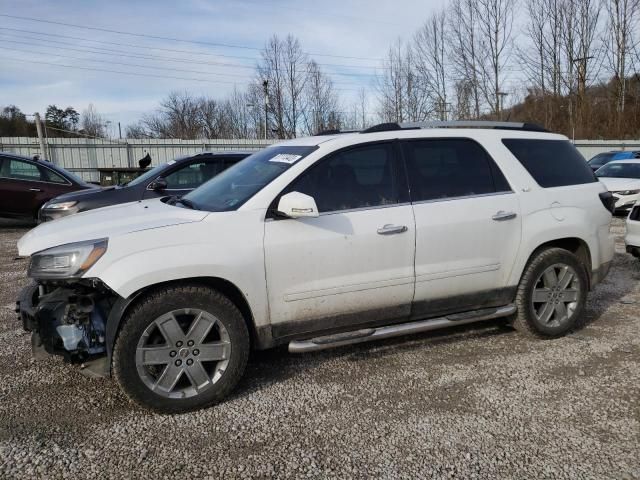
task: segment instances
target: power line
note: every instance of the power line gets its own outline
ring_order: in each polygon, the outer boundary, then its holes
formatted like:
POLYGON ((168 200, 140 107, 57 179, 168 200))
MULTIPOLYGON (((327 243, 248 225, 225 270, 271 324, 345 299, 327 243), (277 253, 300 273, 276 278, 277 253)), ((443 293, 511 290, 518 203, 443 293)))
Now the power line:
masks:
POLYGON ((170 79, 204 82, 207 83, 220 83, 237 85, 237 82, 227 82, 219 80, 209 80, 205 79, 158 75, 152 74, 129 72, 117 71, 105 69, 60 64, 49 62, 21 59, 10 57, 0 57, 1 59, 13 61, 47 65, 59 67, 84 70, 101 72, 121 74, 135 76, 140 76, 157 78, 170 79))
MULTIPOLYGON (((44 23, 63 26, 103 32, 138 37, 169 41, 188 43, 221 47, 260 51, 262 48, 240 45, 192 40, 182 39, 178 38, 136 33, 109 29, 105 28, 74 24, 31 17, 4 14, 0 14, 1 17, 44 23)), ((315 53, 312 55, 333 58, 355 59, 362 60, 381 60, 378 58, 338 55, 315 53)))
MULTIPOLYGON (((72 56, 55 53, 54 56, 57 57, 65 58, 96 63, 105 63, 117 65, 159 70, 168 71, 173 71, 206 75, 213 75, 227 77, 232 77, 241 78, 245 80, 251 80, 256 78, 253 76, 242 75, 227 73, 222 73, 192 70, 187 70, 179 68, 163 67, 142 65, 138 64, 121 62, 99 59, 94 59, 83 57, 72 56)), ((51 55, 50 53, 46 52, 4 47, 0 45, 0 49, 4 50, 41 55, 51 55)), ((337 85, 356 85, 355 83, 339 82, 332 82, 337 85)), ((340 91, 345 89, 336 89, 340 91)))
MULTIPOLYGON (((194 51, 195 50, 188 50, 174 49, 127 43, 113 42, 101 40, 96 40, 84 37, 80 37, 57 34, 45 32, 41 32, 5 27, 0 27, 0 30, 6 30, 43 36, 56 37, 95 43, 120 46, 132 48, 155 50, 165 51, 175 53, 185 53, 194 55, 220 57, 256 61, 261 59, 258 57, 253 57, 194 51)), ((387 69, 384 66, 339 64, 327 63, 316 63, 320 66, 342 68, 376 69, 376 68, 387 69)), ((4 33, 4 35, 9 35, 20 38, 29 38, 35 40, 51 42, 47 39, 28 37, 20 35, 4 33)), ((58 43, 69 45, 77 45, 74 43, 60 42, 58 43)), ((101 47, 87 46, 90 48, 99 48, 101 47)), ((315 55, 311 53, 307 55, 315 55)))
MULTIPOLYGON (((166 57, 148 54, 130 53, 126 53, 116 50, 94 47, 76 48, 65 46, 50 46, 49 43, 69 45, 63 42, 48 41, 43 39, 37 39, 37 41, 46 42, 46 44, 37 44, 15 40, 4 40, 4 42, 24 45, 75 51, 83 53, 89 53, 101 55, 114 56, 134 58, 150 60, 158 60, 166 62, 172 62, 202 65, 207 65, 255 70, 255 66, 245 65, 230 63, 192 60, 170 57, 166 57)), ((332 72, 330 74, 350 77, 373 76, 377 76, 374 74, 359 73, 347 72, 332 72)), ((303 73, 310 73, 303 69, 303 73)))
MULTIPOLYGON (((47 65, 66 68, 102 72, 127 75, 168 79, 203 82, 205 83, 238 85, 238 82, 218 80, 210 80, 198 78, 161 75, 139 72, 126 72, 101 68, 87 67, 72 65, 68 65, 49 62, 23 59, 19 59, 11 57, 0 57, 2 59, 13 61, 47 65)), ((335 91, 359 91, 356 89, 334 88, 335 91)), ((245 84, 246 87, 249 84, 245 84)))

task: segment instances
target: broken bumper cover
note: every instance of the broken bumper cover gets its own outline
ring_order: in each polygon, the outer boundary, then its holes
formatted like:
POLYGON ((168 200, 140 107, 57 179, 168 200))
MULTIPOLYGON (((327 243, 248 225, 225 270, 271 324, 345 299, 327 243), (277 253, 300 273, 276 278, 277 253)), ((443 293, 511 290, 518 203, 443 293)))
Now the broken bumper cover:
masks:
POLYGON ((16 311, 20 317, 25 330, 31 332, 34 358, 42 358, 48 355, 60 355, 68 362, 81 365, 83 373, 89 376, 109 376, 109 366, 105 344, 105 324, 104 301, 100 301, 98 294, 76 286, 61 286, 44 293, 44 288, 36 284, 32 284, 23 289, 17 302, 16 311))

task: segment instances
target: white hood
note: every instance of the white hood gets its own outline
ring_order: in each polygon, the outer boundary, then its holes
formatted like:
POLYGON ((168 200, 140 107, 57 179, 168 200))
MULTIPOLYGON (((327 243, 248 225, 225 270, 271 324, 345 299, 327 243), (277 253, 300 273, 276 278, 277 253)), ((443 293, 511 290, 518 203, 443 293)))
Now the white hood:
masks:
POLYGON ((626 178, 604 177, 599 177, 600 182, 602 182, 606 187, 609 192, 631 190, 636 190, 640 189, 640 179, 626 178))
POLYGON ((18 241, 18 251, 20 256, 29 256, 37 252, 60 245, 82 241, 113 237, 133 232, 192 222, 198 222, 205 218, 209 212, 189 209, 168 205, 157 199, 148 200, 116 205, 80 213, 42 224, 31 230, 18 241))

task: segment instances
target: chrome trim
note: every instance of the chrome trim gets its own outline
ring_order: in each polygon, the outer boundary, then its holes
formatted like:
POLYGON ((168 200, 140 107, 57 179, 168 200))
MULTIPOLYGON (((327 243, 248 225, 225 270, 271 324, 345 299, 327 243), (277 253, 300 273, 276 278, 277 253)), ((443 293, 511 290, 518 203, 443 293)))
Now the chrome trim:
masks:
POLYGON ((335 335, 324 336, 302 341, 291 341, 288 346, 289 353, 299 353, 323 350, 330 348, 389 338, 445 328, 458 325, 499 318, 514 314, 517 310, 515 305, 511 304, 506 306, 493 309, 485 309, 465 314, 457 314, 437 318, 375 328, 362 329, 335 335))
POLYGON ((329 215, 346 213, 362 211, 396 207, 403 206, 411 205, 411 202, 404 202, 402 203, 398 203, 382 205, 361 207, 350 209, 339 210, 327 212, 320 212, 318 216, 324 216, 329 215))
POLYGON ((503 195, 514 194, 516 193, 510 190, 511 191, 494 192, 483 194, 478 194, 453 197, 440 198, 436 199, 422 200, 413 202, 414 205, 428 203, 444 202, 447 201, 460 200, 474 198, 478 198, 503 195))

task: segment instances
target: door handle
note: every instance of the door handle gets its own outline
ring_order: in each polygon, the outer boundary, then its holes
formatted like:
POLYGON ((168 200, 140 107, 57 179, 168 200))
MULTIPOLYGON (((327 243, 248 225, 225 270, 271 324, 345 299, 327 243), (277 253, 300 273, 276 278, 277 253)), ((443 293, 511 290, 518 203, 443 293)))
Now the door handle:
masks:
POLYGON ((510 220, 516 218, 517 214, 514 212, 507 212, 500 210, 502 211, 498 211, 495 215, 493 215, 492 219, 496 221, 503 221, 510 220))
POLYGON ((40 192, 43 190, 36 188, 29 188, 29 191, 36 192, 40 192))
POLYGON ((385 235, 401 233, 405 232, 408 230, 407 226, 401 225, 385 224, 384 226, 377 229, 377 233, 381 235, 385 235))

